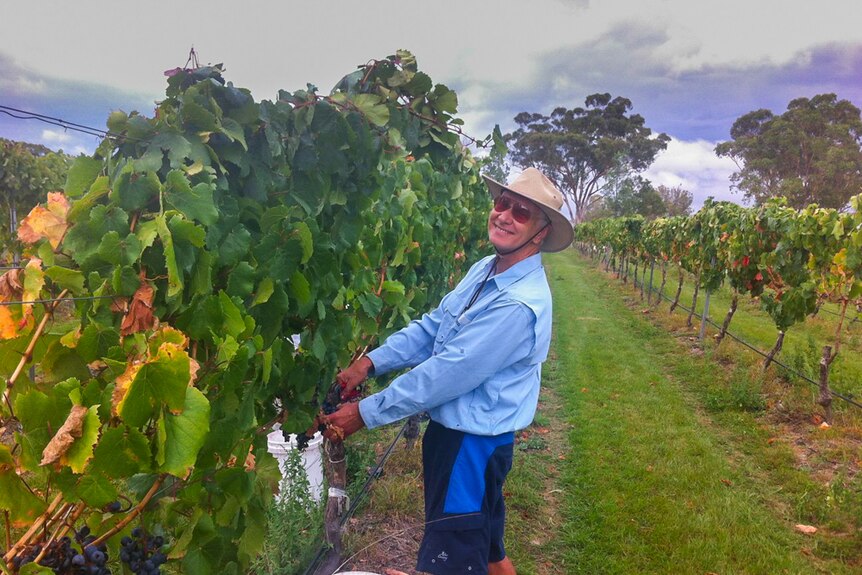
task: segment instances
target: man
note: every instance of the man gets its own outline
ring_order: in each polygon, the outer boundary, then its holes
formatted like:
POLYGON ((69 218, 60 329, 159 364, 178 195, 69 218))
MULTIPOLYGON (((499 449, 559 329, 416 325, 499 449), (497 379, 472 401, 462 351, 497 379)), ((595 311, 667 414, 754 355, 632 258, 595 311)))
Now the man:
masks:
MULTIPOLYGON (((547 357, 551 332, 551 296, 539 253, 559 251, 570 245, 574 233, 567 217, 560 212, 562 197, 551 181, 535 168, 528 168, 508 186, 485 177, 495 204, 488 217, 488 236, 497 253, 476 263, 455 289, 444 297, 438 308, 390 336, 380 347, 354 362, 337 376, 347 393, 369 376, 407 368, 413 368, 395 379, 387 388, 356 403, 347 403, 324 420, 330 427, 338 427, 345 437, 364 427, 374 428, 427 410, 431 420, 423 438, 426 526, 416 569, 434 574, 512 575, 516 572, 503 547, 505 508, 501 488, 512 463, 514 432, 531 424, 539 396, 541 364, 547 357)), ((337 437, 331 428, 328 437, 337 437)))

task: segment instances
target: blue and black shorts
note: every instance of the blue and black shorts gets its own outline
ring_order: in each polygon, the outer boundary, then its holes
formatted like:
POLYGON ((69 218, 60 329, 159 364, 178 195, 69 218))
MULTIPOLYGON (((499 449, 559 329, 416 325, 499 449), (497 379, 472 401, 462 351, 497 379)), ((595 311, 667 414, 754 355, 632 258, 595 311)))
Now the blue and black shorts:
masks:
POLYGON ((505 506, 502 491, 504 481, 512 465, 514 433, 508 433, 496 436, 480 436, 449 429, 432 421, 425 432, 423 440, 423 463, 426 525, 424 537, 419 551, 417 569, 435 575, 452 575, 456 574, 487 575, 489 562, 497 562, 506 557, 503 541, 505 517, 505 506))

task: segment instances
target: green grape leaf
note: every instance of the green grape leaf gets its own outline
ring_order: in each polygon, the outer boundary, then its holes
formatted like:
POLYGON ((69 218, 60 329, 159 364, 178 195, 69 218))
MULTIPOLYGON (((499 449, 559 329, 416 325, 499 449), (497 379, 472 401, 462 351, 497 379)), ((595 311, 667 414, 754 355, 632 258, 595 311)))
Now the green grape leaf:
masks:
POLYGON ((167 174, 165 189, 165 201, 189 219, 198 221, 207 226, 212 225, 218 220, 219 215, 213 199, 213 185, 206 183, 200 183, 192 187, 182 170, 173 170, 167 174))
POLYGON ((160 471, 184 478, 194 465, 199 451, 203 445, 209 430, 209 424, 210 404, 204 395, 197 389, 193 387, 186 387, 185 406, 181 413, 165 412, 159 420, 158 429, 159 442, 157 456, 160 471))
POLYGON ((163 214, 156 218, 157 223, 158 235, 161 241, 164 252, 165 263, 168 273, 168 285, 167 296, 174 297, 183 291, 183 279, 178 267, 173 237, 163 214))
POLYGON ((158 199, 161 189, 161 183, 155 171, 136 172, 133 164, 129 163, 124 167, 116 181, 113 190, 109 193, 110 198, 126 211, 133 212, 141 209, 158 199))
POLYGON ((67 221, 70 223, 76 223, 84 215, 88 214, 89 212, 101 198, 109 194, 110 190, 110 182, 108 176, 99 176, 94 181, 85 195, 73 203, 67 214, 67 221))
POLYGON ((355 95, 352 99, 353 103, 360 112, 373 124, 377 126, 383 126, 387 124, 389 120, 390 114, 389 107, 381 103, 381 98, 373 94, 362 93, 355 95))
POLYGON ((58 266, 51 266, 46 269, 44 275, 50 279, 54 284, 63 289, 68 289, 74 295, 81 295, 84 291, 84 285, 85 279, 84 274, 80 271, 58 266))
POLYGON ((89 472, 80 477, 75 490, 79 497, 88 505, 95 508, 100 508, 117 499, 118 493, 116 487, 105 477, 100 474, 89 472))
POLYGON ((96 158, 83 156, 79 156, 74 161, 67 174, 66 182, 64 187, 66 195, 72 198, 83 195, 93 184, 104 167, 103 160, 96 158))
POLYGON ((87 413, 84 418, 81 434, 69 447, 61 461, 66 464, 76 473, 82 473, 86 467, 87 463, 93 457, 93 448, 98 439, 100 425, 100 421, 98 415, 98 404, 88 408, 87 413))
POLYGON ((126 426, 108 428, 102 435, 95 449, 92 464, 93 469, 105 474, 109 478, 119 479, 150 471, 150 453, 147 438, 139 430, 126 426))
POLYGON ((157 355, 137 368, 134 372, 129 374, 132 378, 130 382, 118 379, 114 394, 115 411, 132 427, 140 427, 150 419, 156 417, 157 413, 163 406, 174 411, 183 411, 186 392, 191 377, 190 359, 186 351, 176 344, 166 343, 161 346, 157 355))
POLYGON ((268 277, 261 280, 259 284, 252 303, 252 306, 260 305, 267 302, 274 293, 274 283, 272 279, 268 277))
POLYGON ((31 491, 16 472, 14 460, 7 445, 0 444, 0 508, 8 511, 12 524, 16 526, 28 525, 45 510, 46 504, 31 491))
POLYGON ((256 272, 254 268, 247 262, 241 261, 231 271, 228 279, 227 292, 230 296, 234 296, 244 298, 251 294, 254 288, 256 272))

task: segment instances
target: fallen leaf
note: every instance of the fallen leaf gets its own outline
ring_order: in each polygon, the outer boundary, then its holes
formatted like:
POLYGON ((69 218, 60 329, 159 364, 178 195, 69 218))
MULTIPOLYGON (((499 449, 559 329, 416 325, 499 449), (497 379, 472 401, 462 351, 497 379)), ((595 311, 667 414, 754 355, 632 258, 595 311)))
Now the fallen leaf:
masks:
POLYGON ((777 438, 772 437, 774 438, 768 438, 767 443, 769 445, 771 445, 777 441, 777 438))
POLYGON ((56 462, 65 454, 76 439, 81 437, 84 423, 84 419, 88 411, 87 406, 74 405, 71 410, 66 420, 43 450, 43 455, 40 465, 47 465, 56 462))
POLYGON ((816 527, 802 524, 796 524, 795 529, 801 533, 808 535, 814 535, 818 530, 816 527))
POLYGON ((721 479, 720 481, 724 484, 728 486, 730 486, 733 484, 731 480, 727 479, 721 479))
POLYGON ((821 429, 828 429, 831 427, 830 424, 824 421, 819 425, 820 430, 821 429))
POLYGON ((584 387, 581 390, 581 392, 585 393, 588 392, 588 388, 584 387))

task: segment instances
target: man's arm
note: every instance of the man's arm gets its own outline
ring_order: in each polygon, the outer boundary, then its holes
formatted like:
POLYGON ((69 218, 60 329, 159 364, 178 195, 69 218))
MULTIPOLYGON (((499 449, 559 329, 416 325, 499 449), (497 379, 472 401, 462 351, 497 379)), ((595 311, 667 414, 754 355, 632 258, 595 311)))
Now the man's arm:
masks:
POLYGON ((528 307, 516 302, 505 302, 485 310, 453 336, 439 352, 396 379, 385 389, 360 401, 360 414, 365 426, 376 427, 428 410, 468 393, 497 373, 527 356, 535 345, 535 317, 528 307))

